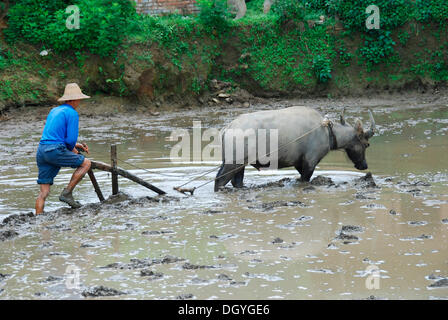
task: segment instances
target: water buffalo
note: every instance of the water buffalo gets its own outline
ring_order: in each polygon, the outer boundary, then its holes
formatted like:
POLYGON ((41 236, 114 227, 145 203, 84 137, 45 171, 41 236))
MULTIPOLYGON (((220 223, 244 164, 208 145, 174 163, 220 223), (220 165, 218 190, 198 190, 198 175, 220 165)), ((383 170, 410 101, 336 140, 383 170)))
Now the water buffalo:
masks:
MULTIPOLYGON (((301 175, 301 181, 309 181, 317 165, 330 150, 344 149, 357 170, 364 170, 368 168, 365 156, 365 151, 369 144, 368 140, 374 135, 375 127, 375 122, 370 110, 371 129, 363 131, 361 120, 357 119, 354 126, 349 125, 344 118, 344 111, 340 117, 340 123, 333 123, 322 117, 318 112, 311 108, 300 106, 296 106, 278 110, 263 111, 241 115, 222 130, 222 165, 216 177, 214 190, 217 191, 231 180, 233 187, 243 187, 245 165, 250 164, 258 169, 271 166, 274 159, 278 168, 282 168, 294 166, 301 175), (278 137, 276 148, 269 149, 269 143, 267 143, 266 152, 260 154, 260 147, 258 143, 261 139, 261 133, 265 134, 267 132, 273 135, 275 130, 278 137), (238 141, 243 141, 244 147, 242 153, 238 149, 238 141), (250 131, 256 140, 256 143, 250 143, 250 131), (260 157, 269 154, 269 163, 266 156, 261 162, 260 157)), ((266 141, 271 141, 267 134, 266 141)))

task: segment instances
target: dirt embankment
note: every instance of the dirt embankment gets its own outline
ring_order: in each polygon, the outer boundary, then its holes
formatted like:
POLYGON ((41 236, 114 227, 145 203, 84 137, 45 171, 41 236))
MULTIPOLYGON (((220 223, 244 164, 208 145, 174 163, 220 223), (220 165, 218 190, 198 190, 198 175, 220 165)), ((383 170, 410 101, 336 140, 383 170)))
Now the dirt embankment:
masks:
MULTIPOLYGON (((247 107, 265 98, 287 99, 306 98, 364 97, 369 99, 380 94, 383 96, 411 94, 436 94, 446 92, 446 82, 434 80, 429 70, 419 74, 410 70, 417 65, 426 66, 429 62, 426 51, 437 52, 440 48, 440 44, 448 40, 445 35, 437 35, 437 27, 429 25, 423 28, 414 24, 404 26, 400 32, 411 35, 404 46, 397 38, 394 49, 399 57, 397 61, 382 64, 369 73, 358 60, 356 52, 363 40, 357 35, 343 41, 354 58, 349 65, 342 65, 338 57, 332 60, 332 79, 326 84, 313 83, 305 85, 299 85, 293 91, 278 90, 276 84, 261 85, 260 80, 246 69, 252 63, 250 55, 244 53, 248 46, 235 38, 227 41, 206 40, 202 43, 195 43, 198 53, 188 57, 182 56, 174 57, 167 54, 167 50, 155 43, 148 44, 134 43, 119 50, 117 58, 102 58, 87 53, 78 58, 72 53, 59 55, 51 51, 43 55, 40 47, 24 44, 8 47, 0 33, 0 46, 10 51, 17 67, 0 68, 0 113, 22 106, 47 105, 56 104, 68 82, 77 82, 89 94, 96 97, 109 96, 121 97, 124 105, 151 109, 181 108, 197 106, 230 105, 235 104, 247 107), (219 70, 243 70, 228 82, 216 80, 219 70), (209 49, 214 46, 219 47, 220 54, 209 59, 204 59, 209 49)), ((280 74, 282 66, 278 66, 280 74)))

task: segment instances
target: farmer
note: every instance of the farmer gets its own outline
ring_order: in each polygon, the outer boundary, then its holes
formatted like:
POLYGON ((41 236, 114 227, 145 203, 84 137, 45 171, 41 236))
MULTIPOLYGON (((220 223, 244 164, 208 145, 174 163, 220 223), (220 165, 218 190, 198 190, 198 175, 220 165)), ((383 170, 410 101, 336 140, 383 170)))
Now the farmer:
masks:
POLYGON ((66 103, 52 109, 47 117, 46 122, 38 148, 36 158, 38 169, 38 178, 37 182, 40 186, 40 193, 35 204, 36 215, 43 213, 46 198, 49 194, 53 180, 58 173, 61 167, 69 167, 76 168, 69 183, 60 195, 59 200, 68 204, 73 208, 78 208, 82 205, 73 198, 72 192, 75 187, 89 170, 91 166, 91 162, 78 152, 77 148, 89 153, 88 145, 77 143, 78 135, 79 116, 76 110, 79 106, 82 99, 86 99, 91 97, 83 94, 77 83, 71 83, 66 85, 64 95, 57 101, 62 101, 66 103))

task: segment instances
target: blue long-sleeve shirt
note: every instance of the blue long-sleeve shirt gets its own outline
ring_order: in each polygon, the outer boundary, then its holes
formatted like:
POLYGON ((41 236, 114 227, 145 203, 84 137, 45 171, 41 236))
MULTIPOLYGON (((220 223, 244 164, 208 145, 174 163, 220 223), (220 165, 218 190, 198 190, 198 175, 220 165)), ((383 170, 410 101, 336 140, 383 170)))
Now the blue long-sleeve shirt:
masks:
POLYGON ((67 104, 64 104, 52 109, 47 117, 40 144, 65 144, 68 150, 72 151, 76 144, 78 138, 79 122, 79 116, 76 110, 71 106, 67 104))

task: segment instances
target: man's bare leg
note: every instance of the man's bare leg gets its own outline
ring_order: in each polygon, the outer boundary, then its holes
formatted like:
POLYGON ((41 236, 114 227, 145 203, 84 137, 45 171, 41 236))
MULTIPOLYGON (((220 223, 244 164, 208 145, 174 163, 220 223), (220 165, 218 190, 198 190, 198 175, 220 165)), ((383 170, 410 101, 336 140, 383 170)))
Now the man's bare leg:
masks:
POLYGON ((91 166, 91 161, 85 158, 83 163, 82 163, 80 167, 77 168, 73 174, 69 183, 67 187, 66 188, 67 191, 71 193, 78 183, 82 180, 85 175, 89 170, 91 166))
POLYGON ((86 159, 84 159, 84 161, 81 165, 81 166, 77 168, 73 174, 71 179, 68 185, 62 192, 59 198, 62 201, 67 203, 73 208, 77 208, 82 207, 80 203, 74 200, 72 193, 73 190, 76 186, 82 179, 89 170, 91 166, 91 164, 90 160, 86 159))
POLYGON ((48 196, 50 192, 50 189, 51 185, 49 184, 40 184, 40 192, 35 205, 36 215, 44 213, 43 212, 44 208, 46 199, 48 196))

